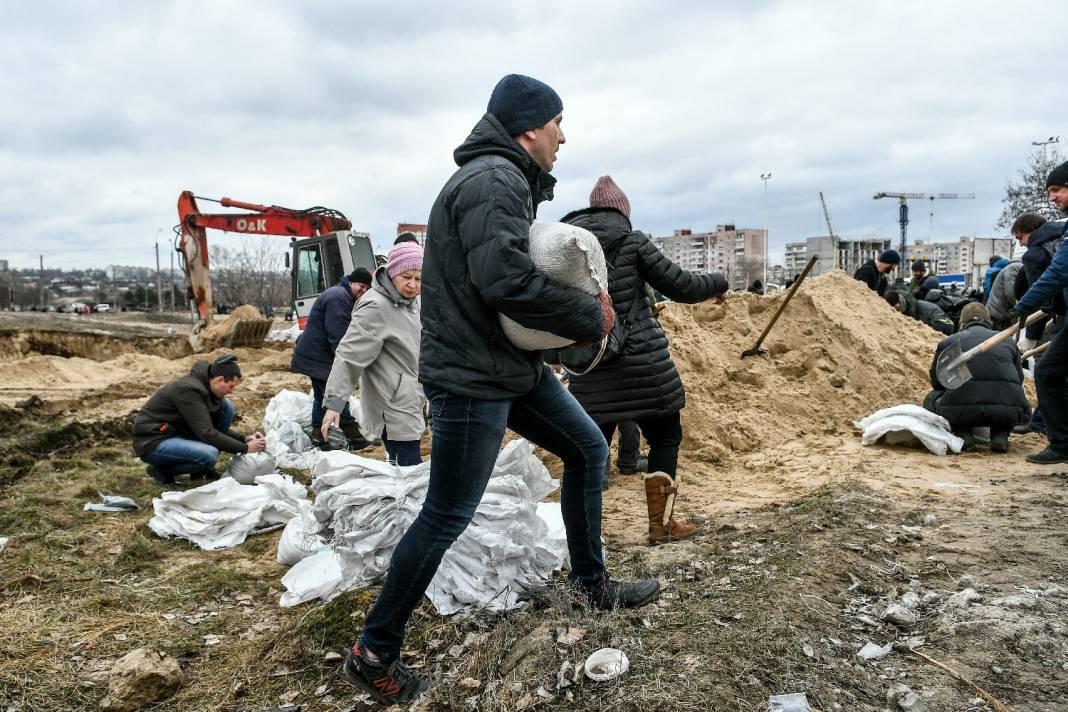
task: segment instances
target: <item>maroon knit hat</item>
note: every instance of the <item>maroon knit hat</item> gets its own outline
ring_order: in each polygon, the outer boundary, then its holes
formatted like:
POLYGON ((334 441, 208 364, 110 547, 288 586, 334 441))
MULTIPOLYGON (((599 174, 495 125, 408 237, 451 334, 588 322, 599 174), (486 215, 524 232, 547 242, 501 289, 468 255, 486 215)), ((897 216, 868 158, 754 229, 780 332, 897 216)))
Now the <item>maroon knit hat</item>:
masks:
POLYGON ((630 204, 627 197, 610 176, 606 175, 598 179, 590 195, 590 207, 612 208, 617 210, 625 216, 630 218, 630 204))

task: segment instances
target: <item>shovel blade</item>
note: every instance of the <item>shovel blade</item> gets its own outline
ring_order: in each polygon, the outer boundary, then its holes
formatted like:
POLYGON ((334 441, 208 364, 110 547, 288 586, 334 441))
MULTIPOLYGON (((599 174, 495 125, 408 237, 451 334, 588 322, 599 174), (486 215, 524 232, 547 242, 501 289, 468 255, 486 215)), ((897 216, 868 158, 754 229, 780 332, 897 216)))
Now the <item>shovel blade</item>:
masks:
POLYGON ((742 352, 740 358, 744 359, 746 357, 762 355, 766 353, 766 351, 758 347, 753 347, 742 352))
POLYGON ((955 390, 972 379, 972 374, 968 366, 968 361, 963 359, 963 353, 960 341, 957 341, 944 350, 939 357, 935 367, 937 379, 946 390, 955 390))

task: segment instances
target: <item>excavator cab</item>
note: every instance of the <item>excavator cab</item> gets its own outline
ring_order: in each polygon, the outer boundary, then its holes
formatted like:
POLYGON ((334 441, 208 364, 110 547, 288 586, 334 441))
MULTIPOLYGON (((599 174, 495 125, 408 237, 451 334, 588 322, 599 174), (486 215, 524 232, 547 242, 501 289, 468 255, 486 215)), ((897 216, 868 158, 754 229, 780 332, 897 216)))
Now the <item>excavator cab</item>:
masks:
POLYGON ((322 292, 338 283, 344 275, 351 273, 356 267, 363 267, 372 273, 377 267, 369 233, 342 230, 313 237, 291 240, 292 299, 294 312, 299 328, 303 330, 316 299, 322 292))

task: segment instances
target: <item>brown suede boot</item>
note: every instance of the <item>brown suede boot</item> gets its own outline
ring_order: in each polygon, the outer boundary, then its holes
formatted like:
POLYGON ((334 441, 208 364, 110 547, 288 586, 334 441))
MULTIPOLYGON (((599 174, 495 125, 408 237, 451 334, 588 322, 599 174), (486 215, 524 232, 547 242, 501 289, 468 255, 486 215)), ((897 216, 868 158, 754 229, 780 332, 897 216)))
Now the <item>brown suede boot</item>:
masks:
POLYGON ((649 542, 653 545, 694 536, 698 531, 696 527, 678 523, 672 516, 680 478, 677 474, 674 480, 664 472, 654 472, 644 475, 649 521, 649 542))

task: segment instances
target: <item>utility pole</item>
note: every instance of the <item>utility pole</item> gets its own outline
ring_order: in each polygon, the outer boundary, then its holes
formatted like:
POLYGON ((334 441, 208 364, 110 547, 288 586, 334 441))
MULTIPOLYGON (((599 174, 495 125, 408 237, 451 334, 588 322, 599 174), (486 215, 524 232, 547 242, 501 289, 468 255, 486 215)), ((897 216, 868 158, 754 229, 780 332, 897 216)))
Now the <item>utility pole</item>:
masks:
POLYGON ((1032 141, 1031 146, 1041 147, 1043 165, 1045 165, 1046 159, 1046 147, 1052 144, 1056 144, 1060 142, 1060 136, 1050 136, 1046 141, 1032 141))
POLYGON ((38 304, 39 308, 43 309, 45 305, 44 300, 44 282, 43 259, 43 253, 39 257, 39 269, 38 292, 38 304))
POLYGON ((170 255, 170 310, 173 314, 175 310, 175 298, 174 293, 175 293, 174 270, 174 250, 171 250, 170 255))
POLYGON ((162 291, 161 277, 159 255, 159 244, 157 239, 155 244, 156 264, 156 280, 157 286, 158 312, 162 313, 163 308, 162 291))
MULTIPOLYGON (((760 177, 764 184, 763 199, 764 225, 764 256, 763 283, 764 289, 767 289, 767 278, 768 261, 769 257, 768 252, 768 182, 772 176, 772 172, 762 173, 760 177)), ((743 285, 743 287, 748 287, 748 285, 743 285)))

